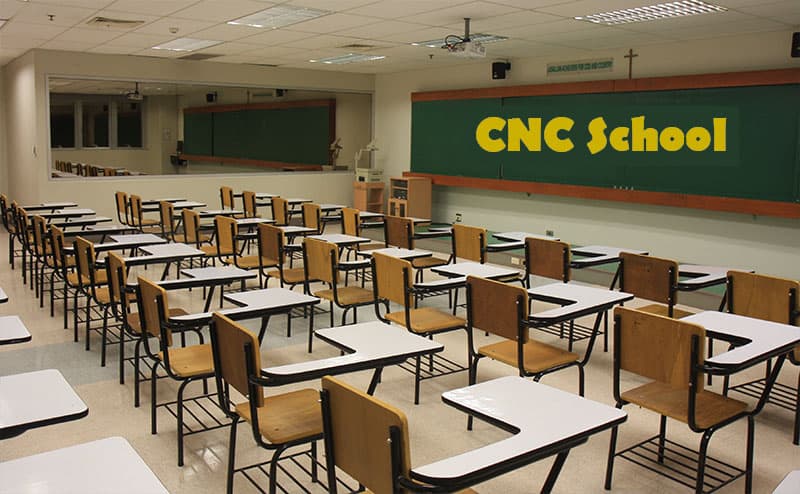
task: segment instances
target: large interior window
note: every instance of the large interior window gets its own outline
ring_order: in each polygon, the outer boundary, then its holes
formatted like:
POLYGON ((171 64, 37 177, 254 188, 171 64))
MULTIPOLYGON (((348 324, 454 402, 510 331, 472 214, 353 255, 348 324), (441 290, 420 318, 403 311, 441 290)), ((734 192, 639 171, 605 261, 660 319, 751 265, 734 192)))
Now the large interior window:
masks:
POLYGON ((51 93, 50 104, 51 144, 53 148, 143 148, 144 123, 143 112, 144 101, 131 101, 124 97, 113 95, 51 93))
POLYGON ((51 106, 50 112, 51 134, 51 146, 59 148, 71 148, 75 147, 75 104, 56 104, 51 106))
POLYGON ((97 147, 109 147, 109 127, 110 123, 109 116, 109 103, 96 103, 82 102, 82 133, 83 137, 82 144, 84 148, 97 147))

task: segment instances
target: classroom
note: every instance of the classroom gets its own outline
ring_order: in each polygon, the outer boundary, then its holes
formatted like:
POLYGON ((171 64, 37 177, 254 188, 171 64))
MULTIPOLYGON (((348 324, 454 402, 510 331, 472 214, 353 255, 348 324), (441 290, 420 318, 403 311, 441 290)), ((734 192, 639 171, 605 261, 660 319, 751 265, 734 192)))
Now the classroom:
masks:
MULTIPOLYGON (((0 320, 26 336, 0 341, 0 478, 15 473, 5 492, 320 492, 333 492, 326 462, 338 460, 338 493, 363 485, 371 492, 431 491, 440 492, 800 492, 800 305, 796 286, 800 277, 800 5, 796 0, 600 0, 0 0, 0 190, 5 228, 0 228, 0 320), (234 450, 236 467, 271 459, 276 437, 251 431, 251 408, 220 407, 220 401, 255 403, 220 369, 222 331, 254 340, 261 374, 243 380, 269 403, 282 397, 313 402, 318 437, 278 447, 277 471, 228 471, 234 450), (377 403, 409 419, 383 440, 403 465, 379 465, 359 430, 381 428, 351 425, 377 403), (33 403, 64 391, 80 403, 74 414, 14 427, 15 391, 33 403), (163 345, 178 349, 203 349, 209 369, 177 379, 164 369, 163 345), (203 392, 212 431, 176 425, 184 382, 187 397, 203 392), (692 397, 677 411, 647 402, 670 392, 618 393, 661 377, 692 397), (659 279, 625 273, 652 260, 670 274, 666 302, 652 295, 659 279), (156 327, 181 329, 180 344, 158 333, 133 335, 128 316, 151 332, 143 307, 149 296, 156 327), (705 364, 654 370, 646 351, 673 351, 675 361, 693 356, 705 364), (9 380, 52 370, 62 378, 60 392, 9 380), (711 398, 725 416, 712 426, 684 408, 706 405, 711 398), (349 413, 342 433, 330 434, 338 396, 349 413), (607 417, 570 437, 552 438, 588 416, 607 417), (125 301, 115 301, 113 261, 123 265, 125 301), (234 279, 198 274, 211 266, 237 271, 234 279), (685 456, 692 466, 670 467, 663 451, 685 456), (687 451, 709 442, 707 466, 687 451), (559 259, 540 271, 537 256, 545 250, 559 259), (538 363, 522 363, 525 345, 537 348, 538 363), (312 257, 329 250, 331 261, 311 269, 312 257), (655 461, 637 458, 638 447, 656 451, 655 461), (751 340, 772 349, 739 361, 756 347, 751 340), (344 330, 364 326, 376 334, 355 336, 344 330), (337 440, 347 444, 341 455, 326 454, 337 440), (772 340, 748 336, 775 327, 772 340), (187 249, 179 258, 165 252, 175 244, 187 249), (639 360, 616 355, 634 345, 639 360), (403 470, 377 481, 381 467, 403 470), (736 385, 761 378, 760 391, 736 385), (321 466, 310 466, 309 443, 321 466), (177 306, 191 315, 174 319, 177 306), (139 386, 133 365, 142 362, 139 386), (497 398, 497 409, 479 404, 497 398)), ((194 408, 183 418, 207 428, 194 408)), ((302 428, 298 411, 285 426, 302 428)))

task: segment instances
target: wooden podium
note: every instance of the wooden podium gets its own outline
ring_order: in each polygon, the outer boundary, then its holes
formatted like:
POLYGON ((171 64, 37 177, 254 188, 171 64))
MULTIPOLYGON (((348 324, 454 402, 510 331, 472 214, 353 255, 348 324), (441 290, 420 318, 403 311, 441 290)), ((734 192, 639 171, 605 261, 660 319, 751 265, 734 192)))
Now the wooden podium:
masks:
POLYGON ((384 212, 384 182, 369 182, 355 181, 353 185, 354 189, 354 198, 353 203, 355 208, 359 210, 380 213, 384 212))
POLYGON ((399 177, 401 178, 390 178, 390 191, 388 203, 388 214, 395 216, 405 216, 429 219, 431 218, 431 201, 432 187, 430 179, 421 177, 399 177))

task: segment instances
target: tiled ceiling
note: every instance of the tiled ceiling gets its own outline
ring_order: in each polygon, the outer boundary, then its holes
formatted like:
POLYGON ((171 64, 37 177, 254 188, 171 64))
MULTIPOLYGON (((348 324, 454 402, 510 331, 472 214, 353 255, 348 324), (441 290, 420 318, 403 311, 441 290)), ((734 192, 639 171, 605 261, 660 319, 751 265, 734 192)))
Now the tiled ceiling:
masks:
POLYGON ((155 45, 184 37, 221 41, 217 45, 194 53, 217 55, 216 62, 259 64, 368 73, 382 73, 466 62, 439 49, 410 46, 411 42, 442 38, 448 34, 463 34, 463 17, 471 17, 472 31, 509 37, 507 41, 486 45, 488 58, 508 58, 544 54, 556 57, 590 57, 601 52, 679 40, 726 37, 746 33, 797 29, 800 24, 800 0, 720 0, 714 3, 728 8, 727 12, 609 27, 573 20, 574 16, 653 4, 654 0, 477 0, 293 0, 282 2, 243 0, 0 0, 0 19, 9 19, 0 29, 0 66, 34 48, 96 53, 180 58, 188 53, 151 49, 155 45), (225 24, 229 21, 281 4, 319 9, 331 12, 325 16, 276 29, 265 29, 225 24), (354 52, 349 44, 370 45, 357 51, 387 57, 381 60, 340 65, 312 64, 309 60, 336 56, 354 52), (97 16, 144 22, 132 28, 112 28, 86 24, 97 16))

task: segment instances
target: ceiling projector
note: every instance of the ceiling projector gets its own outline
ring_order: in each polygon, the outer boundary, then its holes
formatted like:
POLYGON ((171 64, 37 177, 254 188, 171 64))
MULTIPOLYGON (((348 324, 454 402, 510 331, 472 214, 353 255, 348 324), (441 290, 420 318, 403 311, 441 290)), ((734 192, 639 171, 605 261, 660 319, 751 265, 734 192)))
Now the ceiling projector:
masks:
POLYGON ((474 41, 464 41, 456 43, 447 46, 448 52, 454 55, 465 58, 484 58, 486 55, 486 48, 481 43, 474 41))

